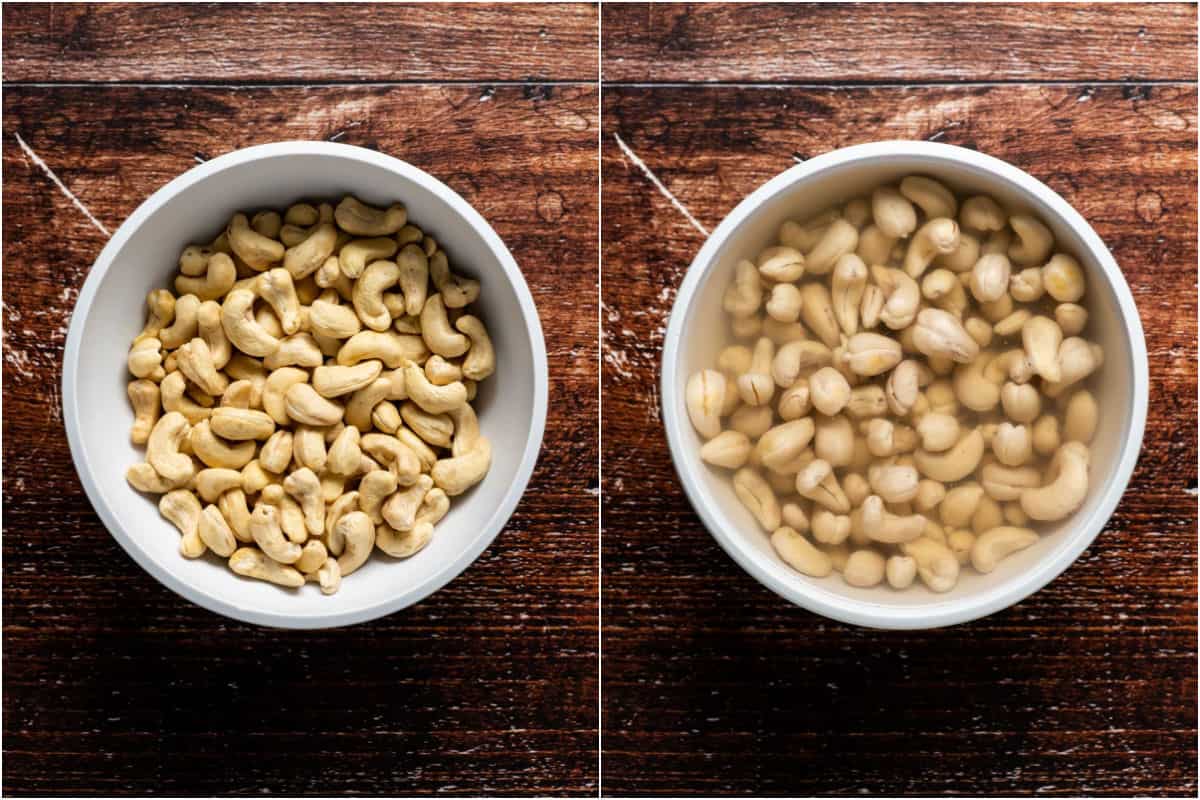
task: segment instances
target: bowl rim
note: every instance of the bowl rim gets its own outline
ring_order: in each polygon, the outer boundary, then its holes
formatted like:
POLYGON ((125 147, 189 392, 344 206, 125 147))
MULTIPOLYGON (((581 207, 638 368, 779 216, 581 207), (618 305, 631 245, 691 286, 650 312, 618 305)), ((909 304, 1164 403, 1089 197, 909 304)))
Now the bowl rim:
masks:
POLYGON ((711 233, 689 267, 675 299, 664 340, 660 389, 663 400, 663 421, 674 466, 689 500, 711 535, 732 559, 763 585, 790 602, 831 619, 860 626, 887 629, 919 629, 940 627, 972 621, 1010 606, 1035 593, 1068 568, 1101 532, 1125 492, 1140 453, 1147 411, 1149 376, 1143 328, 1131 291, 1110 251, 1084 217, 1046 184, 1012 164, 971 149, 936 142, 891 140, 854 145, 822 154, 790 168, 766 182, 739 203, 711 233), (762 562, 764 558, 722 527, 720 514, 701 487, 699 453, 689 452, 682 415, 676 412, 678 376, 683 328, 695 295, 715 265, 715 257, 726 240, 769 198, 814 175, 854 163, 887 161, 899 156, 921 158, 992 175, 1039 200, 1079 235, 1113 290, 1126 337, 1130 340, 1133 380, 1128 434, 1097 508, 1069 533, 1070 538, 1053 559, 1038 564, 1031 571, 970 597, 921 606, 898 606, 855 600, 831 593, 797 572, 794 580, 784 580, 762 562))
POLYGON ((465 199, 436 177, 398 158, 365 148, 327 141, 290 140, 257 145, 222 154, 179 175, 151 194, 114 232, 94 262, 74 304, 64 350, 61 387, 65 429, 75 469, 93 508, 110 534, 145 571, 176 594, 217 614, 252 624, 279 628, 310 629, 339 627, 373 620, 417 603, 450 582, 475 561, 506 525, 529 483, 542 445, 548 404, 548 369, 544 337, 533 297, 517 263, 494 229, 465 199), (423 581, 403 589, 387 600, 347 611, 332 611, 326 614, 283 614, 256 609, 198 588, 172 570, 161 568, 122 527, 94 479, 85 451, 77 407, 78 395, 77 374, 84 326, 100 284, 131 235, 162 205, 197 183, 223 171, 266 158, 297 155, 334 157, 362 162, 390 171, 417 183, 446 203, 483 237, 516 294, 532 352, 534 388, 530 432, 509 489, 465 549, 423 581))

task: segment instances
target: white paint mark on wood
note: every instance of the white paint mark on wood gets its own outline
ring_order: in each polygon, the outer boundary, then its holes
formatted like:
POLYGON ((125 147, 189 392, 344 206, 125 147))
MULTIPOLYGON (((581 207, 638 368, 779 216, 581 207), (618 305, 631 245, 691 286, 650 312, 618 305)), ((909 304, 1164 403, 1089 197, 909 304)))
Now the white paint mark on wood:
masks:
POLYGON ((23 151, 52 181, 58 188, 85 216, 94 226, 106 236, 112 236, 109 231, 90 211, 75 194, 70 191, 43 159, 34 152, 17 132, 14 132, 14 136, 23 151))
POLYGON ((667 188, 640 158, 627 145, 618 134, 614 133, 614 138, 622 151, 630 161, 634 163, 668 201, 701 233, 707 237, 709 232, 674 195, 667 188))

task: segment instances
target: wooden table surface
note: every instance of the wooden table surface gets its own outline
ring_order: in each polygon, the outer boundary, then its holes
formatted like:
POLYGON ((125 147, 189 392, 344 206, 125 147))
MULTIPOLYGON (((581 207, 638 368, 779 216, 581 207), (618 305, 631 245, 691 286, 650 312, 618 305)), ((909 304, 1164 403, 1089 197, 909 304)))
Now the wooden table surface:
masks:
POLYGON ((1196 467, 1196 7, 1141 4, 1134 6, 603 6, 603 192, 603 788, 613 794, 1192 795, 1196 794, 1196 467), (784 602, 741 571, 704 530, 677 483, 659 423, 656 387, 663 333, 675 291, 706 235, 751 190, 796 162, 845 145, 888 138, 926 139, 968 146, 1012 162, 1048 183, 1078 209, 1111 248, 1132 289, 1146 330, 1151 376, 1149 416, 1141 459, 1128 491, 1103 533, 1076 564, 1036 596, 984 620, 940 631, 874 632, 831 622, 784 602), (660 191, 633 160, 636 155, 664 186, 660 191))
POLYGON ((4 794, 595 794, 597 771, 597 337, 596 7, 58 6, 4 6, 3 544, 4 794), (550 410, 541 458, 522 502, 504 531, 471 568, 428 600, 377 622, 325 632, 282 632, 227 621, 180 599, 137 568, 102 527, 78 483, 63 432, 59 388, 62 351, 73 302, 107 236, 149 193, 198 162, 243 146, 281 139, 327 139, 368 147, 403 158, 443 179, 486 217, 513 252, 538 303, 551 369, 550 410))

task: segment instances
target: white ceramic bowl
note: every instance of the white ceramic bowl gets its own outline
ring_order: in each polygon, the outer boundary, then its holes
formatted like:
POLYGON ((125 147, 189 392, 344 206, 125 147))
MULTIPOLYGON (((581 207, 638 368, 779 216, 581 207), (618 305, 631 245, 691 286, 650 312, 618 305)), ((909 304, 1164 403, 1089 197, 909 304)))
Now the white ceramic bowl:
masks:
POLYGON ((288 628, 323 628, 371 620, 420 601, 459 574, 488 546, 509 518, 526 487, 539 452, 547 406, 547 367, 543 336, 531 294, 513 257, 486 221, 454 191, 430 175, 400 160, 366 149, 333 143, 300 141, 262 145, 229 153, 193 168, 154 193, 118 229, 95 262, 76 303, 65 348, 62 394, 69 445, 83 486, 106 527, 134 560, 170 589, 211 611, 251 623, 288 628), (134 491, 123 479, 127 466, 144 459, 144 451, 129 442, 132 413, 126 396, 128 347, 145 320, 145 297, 151 289, 170 287, 182 246, 211 240, 237 210, 284 207, 305 198, 338 199, 349 192, 375 205, 403 201, 413 222, 436 237, 458 272, 480 279, 483 287, 477 307, 495 343, 498 371, 481 385, 476 403, 482 429, 493 444, 493 462, 487 477, 468 493, 455 499, 430 544, 415 557, 400 561, 376 553, 331 596, 323 596, 314 584, 291 590, 235 575, 214 555, 191 561, 179 555, 179 533, 158 512, 155 500, 134 491))
POLYGON ((1100 532, 1116 506, 1128 482, 1140 450, 1147 407, 1148 367, 1142 328, 1132 296, 1114 259, 1089 224, 1056 193, 1017 167, 971 150, 928 142, 889 141, 853 146, 813 158, 773 178, 743 201, 719 225, 696 256, 677 295, 665 338, 662 378, 663 416, 673 460, 686 492, 707 528, 730 556, 757 580, 789 601, 830 618, 864 626, 901 629, 938 627, 972 620, 1014 604, 1038 590, 1069 566, 1100 532), (926 174, 958 190, 987 193, 1012 209, 1030 209, 1053 230, 1060 247, 1077 256, 1087 271, 1090 321, 1084 336, 1103 345, 1106 360, 1098 376, 1090 380, 1102 410, 1098 432, 1092 446, 1091 488, 1084 506, 1067 520, 1047 529, 1039 543, 1003 561, 993 573, 984 576, 965 568, 956 589, 938 595, 919 585, 901 593, 884 587, 865 589, 847 586, 837 574, 818 580, 796 573, 776 556, 767 537, 734 496, 728 472, 708 467, 698 456, 702 442, 687 418, 684 387, 690 373, 714 365, 719 349, 727 343, 721 297, 738 261, 773 243, 780 224, 787 219, 800 219, 907 174, 926 174))

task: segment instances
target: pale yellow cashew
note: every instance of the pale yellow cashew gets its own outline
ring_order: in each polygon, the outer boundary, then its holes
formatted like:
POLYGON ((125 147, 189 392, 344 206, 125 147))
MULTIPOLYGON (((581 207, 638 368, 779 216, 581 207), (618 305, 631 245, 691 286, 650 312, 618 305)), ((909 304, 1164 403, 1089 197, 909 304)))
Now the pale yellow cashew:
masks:
POLYGON ((743 433, 733 430, 722 432, 705 443, 700 450, 700 457, 707 463, 728 469, 737 469, 745 465, 750 455, 753 446, 749 438, 743 433))
POLYGON ((901 181, 899 189, 902 195, 920 208, 927 218, 947 217, 952 219, 958 211, 957 200, 952 192, 939 182, 925 176, 908 176, 901 181))
POLYGON ((435 527, 429 523, 419 523, 404 531, 398 531, 385 524, 377 526, 375 544, 383 552, 392 557, 403 558, 411 557, 422 549, 431 541, 435 527))
POLYGON ((325 527, 325 504, 321 491, 320 481, 311 469, 305 467, 291 473, 284 481, 283 487, 300 505, 304 515, 305 524, 310 536, 320 536, 325 527))
POLYGON ((990 197, 982 195, 975 195, 964 201, 959 213, 959 219, 962 225, 975 230, 986 232, 1002 230, 1007 225, 1007 215, 995 200, 990 197))
POLYGON ((254 317, 253 308, 256 296, 253 291, 246 289, 234 289, 226 297, 222 305, 221 321, 226 335, 233 346, 247 355, 258 357, 268 356, 278 348, 280 343, 279 339, 268 332, 254 317))
POLYGON ((801 223, 790 220, 784 222, 778 232, 778 238, 781 244, 806 252, 816 246, 832 222, 840 218, 841 214, 839 210, 830 208, 801 223))
POLYGON ((353 366, 318 366, 312 373, 312 384, 317 393, 327 398, 337 397, 354 392, 374 382, 382 373, 382 362, 375 360, 361 362, 353 366))
POLYGON ((825 345, 831 348, 838 346, 841 338, 841 329, 833 310, 832 299, 828 288, 822 283, 808 283, 800 287, 801 299, 801 320, 825 345))
POLYGON ((166 289, 157 289, 148 293, 146 301, 148 311, 147 320, 142 330, 134 339, 134 344, 145 338, 157 338, 161 330, 171 324, 175 315, 175 297, 166 289))
POLYGON ((1089 483, 1088 474, 1090 454, 1087 446, 1080 442, 1067 442, 1061 446, 1051 463, 1048 483, 1043 487, 1023 491, 1020 497, 1021 509, 1032 519, 1043 521, 1053 521, 1065 518, 1079 508, 1086 498, 1089 483))
POLYGON ((950 591, 957 583, 960 567, 957 557, 946 545, 928 537, 924 536, 900 545, 902 553, 915 561, 918 575, 926 586, 934 592, 942 593, 950 591))
POLYGON ((195 337, 198 327, 197 313, 202 302, 195 294, 185 294, 177 299, 174 304, 174 319, 171 325, 161 328, 158 332, 157 337, 165 350, 172 350, 195 337))
POLYGON ((736 382, 737 394, 747 406, 766 406, 772 398, 775 387, 771 372, 775 350, 773 342, 768 337, 760 337, 756 343, 753 351, 749 370, 738 378, 736 382))
POLYGON ((353 293, 353 306, 360 319, 370 328, 377 331, 386 331, 392 326, 392 317, 383 301, 383 292, 396 283, 400 276, 400 269, 393 261, 377 260, 369 264, 355 282, 353 293))
POLYGON ((442 297, 447 308, 462 308, 474 302, 479 297, 480 285, 478 281, 457 275, 450 270, 445 253, 440 250, 430 256, 429 267, 431 281, 442 297))
POLYGON ((833 416, 841 412, 849 402, 851 390, 848 382, 841 372, 831 367, 823 367, 813 374, 809 379, 810 398, 813 406, 819 412, 828 416, 833 416))
POLYGON ((286 414, 290 419, 300 423, 320 427, 335 424, 343 419, 344 410, 342 406, 319 395, 313 387, 306 383, 296 383, 287 389, 284 396, 286 414))
POLYGON ((844 515, 838 515, 821 507, 813 512, 811 523, 811 529, 814 540, 824 544, 839 544, 849 537, 851 530, 851 517, 844 515))
POLYGON ((916 230, 917 224, 916 210, 911 202, 893 186, 884 186, 875 190, 872 196, 872 217, 875 225, 886 235, 892 238, 906 238, 916 230))
POLYGON ((1031 423, 1038 417, 1041 407, 1040 393, 1030 384, 1019 384, 1011 381, 1005 383, 1000 391, 1000 401, 1006 415, 1015 422, 1024 424, 1031 423))
POLYGON ((1047 317, 1038 315, 1028 320, 1022 328, 1022 341, 1025 352, 1035 372, 1047 381, 1054 382, 1061 380, 1062 373, 1058 359, 1059 348, 1063 340, 1062 330, 1055 322, 1047 317))
POLYGON ((257 294, 270 306, 278 320, 284 334, 291 336, 301 329, 300 305, 291 273, 284 268, 275 268, 262 273, 256 280, 257 294))
POLYGON ((897 242, 896 238, 888 236, 880 230, 878 226, 872 224, 865 227, 860 233, 855 253, 869 266, 886 264, 889 259, 889 254, 897 242))
POLYGON ((200 502, 191 491, 184 489, 175 489, 164 494, 159 501, 159 509, 161 514, 178 528, 181 534, 180 547, 181 554, 189 558, 198 558, 205 552, 205 544, 199 534, 199 526, 202 509, 200 502))
POLYGON ((349 366, 370 359, 380 359, 388 368, 398 368, 405 359, 423 364, 430 353, 421 336, 367 330, 359 332, 348 339, 338 352, 336 359, 338 364, 349 366))
POLYGON ((940 309, 926 308, 918 313, 912 335, 913 345, 922 353, 931 357, 944 357, 959 363, 971 363, 979 354, 979 345, 967 332, 957 317, 950 313, 940 309))
POLYGON ((213 432, 223 438, 234 441, 257 440, 267 440, 275 431, 276 421, 267 413, 255 410, 223 406, 213 410, 208 420, 213 432))
POLYGON ((230 557, 228 563, 230 569, 237 574, 254 578, 290 588, 295 588, 303 585, 305 581, 304 575, 294 568, 277 562, 256 548, 248 547, 240 547, 230 557))
POLYGON ((857 228, 847 220, 839 218, 832 221, 824 231, 817 242, 805 255, 805 269, 809 275, 824 275, 831 271, 839 258, 848 253, 853 253, 857 248, 859 236, 857 228))
POLYGON ((176 485, 182 485, 192 479, 196 469, 190 456, 180 452, 180 447, 189 433, 190 426, 186 418, 179 412, 169 411, 155 423, 147 440, 146 460, 160 476, 176 485))
POLYGON ((1009 222, 1017 240, 1008 247, 1008 255, 1013 262, 1023 267, 1031 266, 1045 262, 1052 250, 1054 243, 1053 235, 1047 227, 1030 215, 1020 214, 1010 217, 1009 222))
POLYGON ((1055 320, 1063 331, 1065 336, 1076 336, 1083 331, 1087 324, 1089 315, 1087 309, 1072 302, 1058 304, 1054 312, 1055 320))
POLYGON ((160 340, 153 337, 147 337, 135 341, 130 350, 127 359, 127 366, 129 371, 134 377, 154 381, 161 381, 165 376, 160 340))
MULTIPOLYGON (((396 203, 385 210, 370 206, 351 196, 345 196, 334 210, 334 218, 340 228, 355 236, 390 236, 402 229, 407 221, 407 213, 404 204, 396 203)), ((349 574, 343 570, 343 575, 349 574)))
POLYGON ((326 465, 329 470, 336 474, 346 476, 354 474, 361 461, 360 433, 358 428, 352 425, 346 425, 329 448, 326 465))
POLYGON ((338 254, 340 269, 349 279, 360 279, 368 265, 378 261, 392 258, 396 254, 397 244, 393 239, 386 237, 367 239, 356 239, 343 246, 338 254))
POLYGON ((345 409, 345 420, 347 424, 357 427, 362 431, 367 431, 371 428, 373 411, 376 406, 388 397, 392 385, 390 380, 386 378, 378 378, 370 384, 354 392, 347 403, 345 409))
POLYGON ((1009 292, 1014 300, 1025 303, 1036 302, 1044 295, 1044 287, 1041 268, 1031 267, 1015 273, 1010 278, 1009 292))
POLYGON ((1048 382, 1043 385, 1044 392, 1051 397, 1057 397, 1067 388, 1084 379, 1103 364, 1103 351, 1101 347, 1078 337, 1071 337, 1062 341, 1057 353, 1057 362, 1060 377, 1058 382, 1048 382))
POLYGON ((433 355, 426 362, 424 366, 424 373, 431 383, 442 386, 463 380, 463 370, 458 364, 448 361, 437 355, 433 355))
POLYGON ((1004 422, 999 425, 992 439, 991 445, 993 452, 1000 463, 1010 467, 1018 467, 1030 461, 1033 457, 1032 437, 1029 428, 1024 425, 1014 425, 1008 422, 1004 422))
POLYGON ((894 504, 909 502, 915 498, 919 487, 920 477, 915 467, 896 463, 878 462, 869 468, 867 478, 872 491, 886 502, 894 504))
POLYGON ((160 409, 160 391, 158 385, 149 380, 142 379, 131 382, 127 385, 127 394, 134 410, 135 418, 130 434, 133 444, 142 444, 146 443, 159 417, 160 409))
POLYGON ((896 515, 886 510, 883 499, 877 495, 870 495, 863 502, 861 508, 861 522, 864 532, 871 540, 891 544, 909 542, 921 536, 926 527, 927 519, 922 514, 896 515))
POLYGON ((296 281, 315 273, 333 253, 338 239, 337 229, 331 224, 323 223, 318 225, 301 240, 287 249, 284 254, 283 267, 296 281))
POLYGON ((893 589, 902 590, 911 586, 916 577, 917 564, 914 558, 902 555, 893 555, 887 559, 885 569, 886 580, 893 589))
POLYGON ((826 577, 833 569, 833 564, 829 555, 816 547, 793 528, 779 525, 771 534, 771 544, 782 560, 798 572, 813 577, 826 577))
POLYGON ((205 419, 197 422, 190 430, 189 441, 193 452, 206 466, 214 468, 241 469, 254 458, 255 446, 253 441, 244 441, 236 443, 226 442, 213 433, 209 421, 205 419))
POLYGON ((294 436, 292 432, 287 430, 278 430, 262 445, 258 455, 258 460, 265 470, 276 473, 283 473, 292 461, 293 455, 294 436))
POLYGON ((330 552, 335 556, 341 555, 344 548, 344 541, 337 529, 337 524, 341 517, 352 511, 358 510, 358 491, 352 491, 340 496, 329 504, 326 515, 325 543, 330 552))
POLYGON ((296 366, 306 368, 311 368, 319 366, 324 362, 324 356, 319 345, 311 333, 301 332, 287 337, 280 341, 278 348, 264 359, 264 365, 267 369, 275 370, 288 366, 296 366))
POLYGON ((281 509, 269 502, 260 502, 251 513, 250 522, 250 531, 254 540, 266 555, 281 564, 289 565, 295 563, 300 557, 302 553, 301 545, 285 537, 281 522, 281 509))
MULTIPOLYGON (((832 349, 820 342, 804 339, 789 342, 779 347, 771 364, 770 372, 777 386, 787 388, 794 386, 802 374, 830 364, 833 356, 832 349)), ((714 407, 720 408, 721 403, 714 407)))
POLYGON ((725 376, 717 370, 703 370, 692 375, 687 382, 685 393, 687 411, 694 428, 704 439, 710 439, 721 432, 720 412, 724 402, 725 394, 728 389, 725 376))
POLYGON ((399 411, 393 403, 385 400, 376 404, 371 413, 371 423, 378 429, 387 433, 395 434, 402 425, 402 420, 399 411))
POLYGON ((362 566, 368 558, 375 543, 375 526, 368 515, 362 511, 352 511, 340 517, 335 526, 336 536, 344 543, 342 551, 337 561, 341 576, 347 576, 362 566))
POLYGON ((852 336, 857 333, 859 324, 859 311, 868 276, 867 266, 859 256, 854 254, 847 254, 839 258, 833 270, 831 300, 834 315, 845 336, 852 336))
POLYGON ((843 577, 847 584, 862 588, 868 588, 876 586, 883 582, 886 568, 884 556, 874 550, 862 549, 851 553, 842 571, 843 577))
POLYGON ((423 339, 429 350, 446 358, 454 358, 466 352, 471 344, 467 337, 455 331, 451 326, 440 294, 433 294, 426 302, 420 316, 423 339))
POLYGON ((404 367, 406 388, 409 398, 429 414, 440 414, 449 412, 467 403, 465 386, 460 382, 455 382, 441 386, 435 385, 428 380, 423 369, 409 361, 404 367))
POLYGON ((1073 441, 1089 444, 1094 437, 1099 421, 1099 409, 1097 401, 1090 391, 1081 390, 1074 393, 1069 400, 1064 411, 1064 428, 1063 432, 1065 440, 1069 442, 1073 441))
POLYGON ((853 373, 866 377, 883 374, 900 363, 902 356, 902 349, 900 343, 889 337, 872 333, 857 333, 850 337, 846 344, 845 355, 846 364, 853 373))
POLYGON ((1008 501, 1017 500, 1025 489, 1038 487, 1042 484, 1039 470, 1034 467, 1016 467, 995 463, 984 464, 980 474, 980 482, 987 496, 997 501, 1008 501))
POLYGON ((936 269, 925 274, 921 283, 921 294, 936 307, 960 317, 969 309, 970 301, 959 277, 947 269, 936 269))
POLYGON ((353 308, 338 304, 336 292, 327 291, 310 305, 308 316, 311 331, 316 335, 338 340, 350 338, 362 330, 362 324, 353 308))
POLYGON ((179 370, 193 383, 206 393, 212 395, 221 395, 228 386, 228 379, 217 370, 207 343, 202 339, 196 338, 178 348, 175 353, 179 370))
POLYGON ((223 253, 215 253, 207 260, 206 271, 203 277, 192 277, 186 274, 175 277, 174 283, 176 292, 182 296, 194 295, 202 301, 215 300, 225 295, 232 287, 237 278, 235 264, 229 256, 223 253))
POLYGON ((230 557, 237 547, 237 541, 228 523, 217 506, 210 504, 203 509, 198 521, 197 532, 203 544, 217 555, 223 557, 230 557))
POLYGON ((875 284, 882 291, 884 302, 878 313, 879 320, 892 330, 899 330, 910 326, 920 307, 921 291, 916 281, 902 270, 879 266, 873 266, 870 271, 875 284))
POLYGON ((733 486, 735 494, 739 500, 765 530, 772 531, 781 524, 781 511, 774 492, 771 487, 758 471, 750 467, 745 467, 734 473, 733 486))
POLYGON ((801 252, 793 248, 785 246, 766 247, 759 255, 755 265, 759 273, 766 279, 779 282, 788 283, 796 281, 803 276, 805 269, 805 259, 801 252))
MULTIPOLYGON (((421 469, 421 462, 415 453, 396 437, 387 434, 369 433, 362 435, 360 442, 360 450, 382 466, 388 468, 397 479, 400 485, 409 486, 417 479, 421 469)), ((372 519, 377 521, 373 513, 372 519)))
POLYGON ((213 503, 226 491, 242 488, 242 475, 238 470, 226 468, 208 468, 199 471, 195 476, 193 485, 195 490, 206 503, 213 503))
POLYGON ((818 458, 808 463, 796 474, 795 487, 798 494, 837 514, 847 514, 851 511, 849 500, 839 483, 830 462, 818 458))
POLYGON ((341 577, 340 568, 337 559, 331 557, 326 559, 322 565, 316 572, 321 592, 327 595, 335 594, 340 589, 341 577))
POLYGON ((311 539, 303 545, 301 558, 295 563, 294 567, 306 575, 306 580, 311 580, 314 572, 326 563, 328 559, 328 552, 324 544, 316 539, 311 539))
POLYGON ((869 384, 855 387, 851 390, 849 400, 845 409, 848 415, 856 419, 872 418, 884 415, 888 411, 886 392, 884 388, 874 384, 869 384))
POLYGON ((1040 270, 1046 292, 1057 301, 1061 303, 1074 303, 1081 299, 1085 291, 1086 283, 1083 270, 1078 261, 1069 255, 1058 253, 1053 256, 1040 270))
POLYGON ((933 262, 935 266, 960 274, 970 271, 982 254, 982 243, 974 236, 960 229, 958 245, 951 252, 937 255, 933 262))
POLYGON ((440 459, 433 465, 431 473, 435 486, 442 489, 448 496, 456 496, 463 493, 483 479, 491 465, 491 443, 486 437, 480 436, 469 451, 447 459, 440 459))
POLYGON ((919 278, 937 256, 953 252, 959 245, 960 232, 957 224, 952 218, 938 217, 929 220, 913 235, 905 252, 903 269, 912 278, 919 278))
POLYGON ((262 409, 273 418, 278 425, 287 425, 290 420, 287 410, 285 397, 287 392, 292 386, 307 382, 309 375, 305 370, 293 367, 284 367, 273 371, 265 378, 262 394, 262 409))
POLYGON ((128 483, 137 491, 156 494, 162 494, 179 487, 181 484, 170 481, 159 475, 150 464, 143 462, 131 465, 126 471, 125 476, 128 483))
POLYGON ((392 283, 398 282, 404 299, 405 313, 414 316, 420 315, 428 297, 427 289, 429 280, 429 261, 424 251, 416 244, 408 244, 397 254, 395 271, 396 279, 392 283))
POLYGON ((973 296, 981 303, 988 303, 997 301, 1008 292, 1011 275, 1011 264, 1006 256, 1002 254, 989 254, 981 257, 971 269, 969 285, 973 296))
POLYGON ((992 572, 1000 561, 1013 553, 1031 546, 1039 540, 1039 535, 1031 529, 1023 527, 1007 526, 999 526, 983 532, 975 540, 970 550, 970 560, 973 567, 979 572, 985 574, 992 572))
POLYGON ((324 437, 322 429, 306 425, 297 425, 293 437, 293 457, 298 467, 305 467, 315 472, 323 472, 327 461, 327 455, 324 437))
POLYGON ((282 260, 286 250, 281 243, 259 233, 250 227, 248 219, 244 214, 238 213, 231 220, 226 231, 228 242, 234 254, 256 271, 262 271, 274 263, 282 260))
POLYGON ((207 300, 201 304, 197 312, 198 337, 204 341, 208 348, 212 363, 217 370, 223 369, 231 359, 232 353, 232 346, 224 332, 221 320, 221 305, 214 300, 207 300))
MULTIPOLYGON (((410 531, 416 523, 417 514, 426 495, 433 487, 433 479, 422 473, 411 487, 394 492, 385 502, 381 511, 384 520, 391 529, 398 532, 410 531)), ((377 544, 387 553, 387 548, 382 546, 377 536, 377 544)))
POLYGON ((983 434, 978 428, 974 428, 961 437, 953 446, 944 452, 933 453, 920 448, 913 453, 914 464, 923 476, 944 483, 952 483, 963 479, 974 472, 983 456, 985 445, 983 434))
POLYGON ((450 507, 450 501, 448 495, 443 489, 436 487, 428 492, 418 510, 415 521, 415 526, 428 525, 435 525, 445 517, 450 507))

